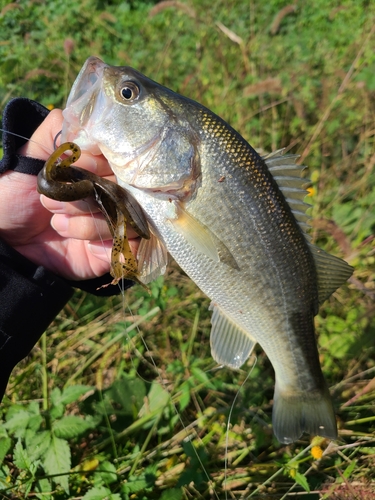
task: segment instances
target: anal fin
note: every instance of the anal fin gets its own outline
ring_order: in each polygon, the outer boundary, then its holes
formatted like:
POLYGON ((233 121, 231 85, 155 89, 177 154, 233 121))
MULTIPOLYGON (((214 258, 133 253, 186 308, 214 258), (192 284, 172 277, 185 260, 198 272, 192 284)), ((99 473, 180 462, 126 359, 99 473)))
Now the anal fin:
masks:
POLYGON ((213 312, 211 320, 212 328, 210 337, 211 353, 216 362, 234 369, 240 368, 249 357, 257 342, 250 334, 240 327, 224 314, 220 308, 211 302, 210 308, 213 312))

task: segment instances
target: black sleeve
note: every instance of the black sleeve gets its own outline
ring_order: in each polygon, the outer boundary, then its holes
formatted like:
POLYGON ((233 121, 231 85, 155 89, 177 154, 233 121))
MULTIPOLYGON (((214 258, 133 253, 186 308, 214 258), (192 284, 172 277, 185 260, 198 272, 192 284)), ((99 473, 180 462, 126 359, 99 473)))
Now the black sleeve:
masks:
MULTIPOLYGON (((14 366, 27 355, 45 330, 73 294, 73 286, 98 295, 109 296, 120 292, 117 286, 100 287, 111 282, 111 276, 107 274, 99 278, 83 281, 71 281, 58 277, 41 266, 36 265, 24 257, 0 239, 0 401, 3 395, 11 372, 14 366)), ((41 160, 25 157, 15 153, 23 145, 50 112, 38 103, 20 97, 9 102, 4 111, 2 129, 19 134, 19 137, 5 132, 3 138, 4 157, 0 162, 0 175, 8 170, 37 175, 45 163, 41 160)), ((125 285, 132 286, 132 282, 128 281, 125 285)))
POLYGON ((73 294, 73 289, 61 279, 41 267, 34 264, 0 240, 0 401, 3 395, 11 372, 15 365, 28 354, 48 326, 73 294))

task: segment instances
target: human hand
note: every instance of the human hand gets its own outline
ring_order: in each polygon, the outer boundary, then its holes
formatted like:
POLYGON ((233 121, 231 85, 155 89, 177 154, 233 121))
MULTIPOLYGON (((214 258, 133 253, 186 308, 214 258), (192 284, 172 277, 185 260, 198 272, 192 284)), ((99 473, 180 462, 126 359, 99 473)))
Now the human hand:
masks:
MULTIPOLYGON (((40 265, 62 277, 73 280, 90 279, 104 274, 109 271, 112 242, 111 234, 103 216, 94 202, 85 200, 71 203, 55 201, 39 194, 36 189, 37 181, 36 176, 9 171, 0 176, 0 236, 11 246, 35 264, 40 265)), ((17 153, 46 161, 54 149, 53 145, 55 136, 62 128, 62 110, 53 110, 35 132, 32 137, 17 153)), ((115 179, 106 159, 101 155, 95 156, 83 153, 76 165, 105 178, 115 179)), ((129 227, 128 234, 131 249, 135 256, 139 243, 139 236, 129 227)))

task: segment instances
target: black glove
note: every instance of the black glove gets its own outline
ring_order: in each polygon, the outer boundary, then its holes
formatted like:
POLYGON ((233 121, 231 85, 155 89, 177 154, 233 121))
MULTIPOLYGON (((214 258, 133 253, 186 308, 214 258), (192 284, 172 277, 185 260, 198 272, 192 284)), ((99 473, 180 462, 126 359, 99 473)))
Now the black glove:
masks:
MULTIPOLYGON (((44 120, 48 114, 49 110, 37 102, 24 98, 17 98, 10 101, 5 108, 3 116, 3 121, 2 128, 7 131, 18 135, 3 132, 3 144, 4 154, 3 158, 0 162, 0 175, 8 170, 12 170, 26 174, 37 175, 43 167, 45 162, 42 160, 23 156, 16 153, 27 141, 44 120)), ((72 287, 78 288, 98 296, 111 296, 119 294, 120 290, 118 286, 108 286, 101 288, 112 281, 112 276, 108 273, 100 277, 81 281, 63 279, 64 281, 72 287)), ((128 288, 134 284, 132 281, 124 280, 124 289, 128 288)))

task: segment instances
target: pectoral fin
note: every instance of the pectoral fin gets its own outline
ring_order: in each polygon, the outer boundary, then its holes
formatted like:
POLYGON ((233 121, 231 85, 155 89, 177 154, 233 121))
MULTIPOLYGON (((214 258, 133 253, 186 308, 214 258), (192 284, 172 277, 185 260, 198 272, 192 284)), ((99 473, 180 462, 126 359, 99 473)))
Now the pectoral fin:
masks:
POLYGON ((211 350, 212 357, 220 364, 235 369, 240 368, 249 357, 257 342, 250 334, 241 328, 225 315, 217 305, 211 303, 210 310, 214 311, 211 319, 212 327, 210 338, 211 350))
POLYGON ((176 231, 184 237, 189 244, 193 246, 196 250, 209 258, 215 262, 221 262, 235 269, 239 269, 237 262, 225 244, 206 226, 191 215, 182 207, 180 203, 176 203, 176 208, 177 218, 173 218, 169 219, 176 231))
POLYGON ((159 276, 164 274, 165 272, 168 261, 168 253, 166 248, 162 241, 151 232, 149 240, 142 239, 139 247, 137 256, 139 275, 139 279, 142 283, 146 284, 154 280, 159 276))

